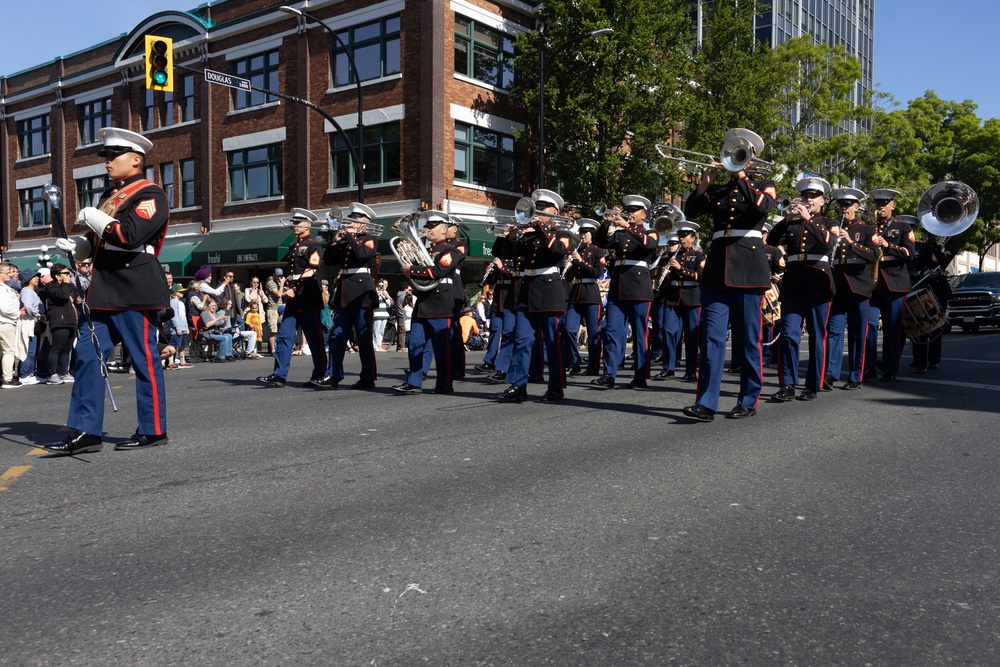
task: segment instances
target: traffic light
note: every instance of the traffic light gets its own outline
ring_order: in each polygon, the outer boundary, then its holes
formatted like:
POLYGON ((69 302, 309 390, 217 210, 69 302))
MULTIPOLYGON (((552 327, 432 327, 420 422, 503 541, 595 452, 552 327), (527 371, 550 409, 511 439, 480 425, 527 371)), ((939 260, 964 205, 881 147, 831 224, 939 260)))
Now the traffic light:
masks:
POLYGON ((173 68, 172 45, 172 39, 150 35, 145 35, 146 72, 145 84, 147 89, 155 91, 173 92, 174 88, 172 73, 173 68))

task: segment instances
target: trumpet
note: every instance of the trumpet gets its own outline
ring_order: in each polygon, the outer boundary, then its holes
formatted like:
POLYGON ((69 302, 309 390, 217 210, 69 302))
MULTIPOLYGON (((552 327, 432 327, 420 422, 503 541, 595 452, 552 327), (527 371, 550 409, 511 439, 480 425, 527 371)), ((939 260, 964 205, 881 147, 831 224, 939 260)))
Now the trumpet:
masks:
POLYGON ((612 218, 617 217, 626 218, 626 214, 622 211, 618 209, 611 209, 603 202, 601 202, 596 205, 594 210, 596 215, 604 222, 610 222, 612 218))
POLYGON ((384 226, 382 225, 344 217, 343 209, 339 207, 333 207, 327 214, 327 222, 319 225, 318 230, 322 233, 337 233, 344 224, 351 225, 360 228, 363 234, 377 236, 381 236, 384 231, 384 226))
POLYGON ((799 198, 793 198, 790 196, 786 195, 777 199, 777 209, 783 212, 789 211, 793 205, 803 203, 803 200, 799 198))

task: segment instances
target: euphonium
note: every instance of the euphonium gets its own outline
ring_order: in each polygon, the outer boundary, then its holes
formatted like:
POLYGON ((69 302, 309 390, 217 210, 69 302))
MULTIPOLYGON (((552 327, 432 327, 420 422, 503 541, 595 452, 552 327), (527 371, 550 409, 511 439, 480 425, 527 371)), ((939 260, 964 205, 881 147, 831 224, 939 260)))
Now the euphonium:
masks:
MULTIPOLYGON (((417 225, 420 218, 420 212, 414 212, 404 216, 393 224, 392 229, 401 235, 390 238, 390 247, 400 264, 424 267, 432 266, 434 261, 424 244, 424 238, 417 225)), ((409 279, 414 288, 420 291, 429 291, 438 286, 439 280, 428 281, 410 277, 409 279)))

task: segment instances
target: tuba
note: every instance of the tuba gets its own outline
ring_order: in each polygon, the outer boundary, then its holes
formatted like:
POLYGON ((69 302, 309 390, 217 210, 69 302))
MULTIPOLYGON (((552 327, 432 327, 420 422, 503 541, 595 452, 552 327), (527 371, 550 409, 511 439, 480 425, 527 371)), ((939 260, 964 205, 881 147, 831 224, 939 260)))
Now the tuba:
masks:
MULTIPOLYGON (((433 266, 434 261, 424 244, 424 238, 417 225, 422 215, 418 212, 413 212, 402 217, 393 224, 392 229, 400 234, 390 239, 390 247, 400 264, 413 265, 423 267, 433 266)), ((410 277, 409 279, 414 288, 419 291, 429 291, 437 287, 439 280, 418 279, 410 277)))
POLYGON ((970 186, 958 181, 945 181, 932 186, 922 196, 918 204, 917 218, 921 227, 934 236, 944 237, 955 236, 967 230, 976 220, 979 210, 979 200, 977 194, 970 186))

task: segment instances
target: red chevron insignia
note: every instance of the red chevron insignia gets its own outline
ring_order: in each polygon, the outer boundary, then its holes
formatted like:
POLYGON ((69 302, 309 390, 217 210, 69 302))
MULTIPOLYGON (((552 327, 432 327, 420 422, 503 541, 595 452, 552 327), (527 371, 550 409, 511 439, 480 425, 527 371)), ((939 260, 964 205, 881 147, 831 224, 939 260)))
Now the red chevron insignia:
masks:
POLYGON ((141 217, 150 221, 156 213, 157 209, 155 199, 146 199, 137 204, 135 208, 136 213, 141 217))

